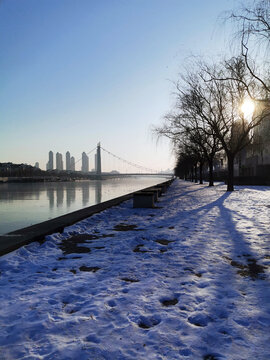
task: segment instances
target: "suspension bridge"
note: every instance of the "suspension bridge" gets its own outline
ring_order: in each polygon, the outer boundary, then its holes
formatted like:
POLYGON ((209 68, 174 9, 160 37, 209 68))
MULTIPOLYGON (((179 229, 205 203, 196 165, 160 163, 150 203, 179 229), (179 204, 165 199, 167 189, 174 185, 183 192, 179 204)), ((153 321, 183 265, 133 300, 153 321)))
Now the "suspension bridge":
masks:
POLYGON ((96 179, 101 179, 121 177, 126 177, 139 175, 144 176, 154 176, 158 175, 165 176, 171 176, 173 173, 167 173, 158 171, 135 163, 127 160, 117 155, 102 147, 100 143, 98 143, 97 146, 87 153, 83 153, 85 154, 75 163, 81 163, 81 172, 88 175, 90 179, 91 178, 96 179))

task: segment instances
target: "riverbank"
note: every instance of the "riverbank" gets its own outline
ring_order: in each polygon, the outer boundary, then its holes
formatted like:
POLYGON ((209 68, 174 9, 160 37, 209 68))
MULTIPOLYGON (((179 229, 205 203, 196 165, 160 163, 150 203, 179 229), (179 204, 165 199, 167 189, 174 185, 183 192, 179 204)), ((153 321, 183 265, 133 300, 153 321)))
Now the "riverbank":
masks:
MULTIPOLYGON (((99 180, 88 180, 65 182, 19 183, 8 183, 0 185, 0 236, 27 227, 52 219, 54 220, 59 217, 73 212, 129 194, 139 190, 159 184, 172 178, 160 176, 133 176, 135 177, 107 179, 103 181, 99 180)), ((61 230, 50 228, 50 231, 56 232, 61 230)), ((75 218, 75 223, 83 218, 75 218)), ((63 224, 65 226, 70 225, 72 222, 63 224)), ((43 235, 46 235, 53 232, 48 232, 43 235)))
MULTIPOLYGON (((0 235, 0 256, 8 253, 32 242, 37 241, 44 241, 45 236, 57 232, 62 232, 66 227, 91 216, 97 213, 105 210, 113 206, 118 205, 127 200, 132 198, 136 191, 131 193, 118 197, 78 210, 34 225, 19 229, 4 235, 0 235)), ((170 186, 172 180, 168 180, 158 185, 159 186, 170 186)), ((142 189, 146 191, 149 187, 142 189)))
POLYGON ((265 360, 270 358, 269 330, 270 322, 270 297, 269 282, 270 248, 269 241, 270 187, 237 187, 234 193, 226 193, 224 185, 210 187, 176 180, 155 209, 133 209, 131 200, 97 214, 50 236, 42 243, 33 243, 0 258, 0 302, 0 352, 4 359, 38 358, 43 359, 149 359, 256 359, 265 360))

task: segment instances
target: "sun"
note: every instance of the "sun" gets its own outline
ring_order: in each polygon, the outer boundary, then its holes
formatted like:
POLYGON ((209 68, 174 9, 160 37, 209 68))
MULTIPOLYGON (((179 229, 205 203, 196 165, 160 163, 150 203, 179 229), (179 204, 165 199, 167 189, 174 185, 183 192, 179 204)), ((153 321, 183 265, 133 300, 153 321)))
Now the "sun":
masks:
POLYGON ((245 118, 251 118, 253 114, 255 107, 254 103, 251 99, 247 98, 243 101, 243 103, 240 108, 242 112, 243 113, 245 118))

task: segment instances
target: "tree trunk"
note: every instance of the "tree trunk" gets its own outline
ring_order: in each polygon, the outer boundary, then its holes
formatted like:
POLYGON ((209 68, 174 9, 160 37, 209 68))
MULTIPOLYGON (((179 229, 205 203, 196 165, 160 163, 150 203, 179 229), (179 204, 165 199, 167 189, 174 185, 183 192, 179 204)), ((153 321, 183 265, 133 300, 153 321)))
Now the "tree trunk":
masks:
POLYGON ((209 186, 214 186, 213 175, 213 158, 209 158, 208 160, 209 170, 209 186))
POLYGON ((229 157, 227 154, 228 163, 228 167, 227 184, 227 191, 234 191, 234 156, 230 155, 229 157))
POLYGON ((194 171, 192 170, 194 170, 192 165, 191 170, 191 180, 193 183, 194 177, 194 171))
POLYGON ((203 162, 200 162, 199 165, 199 176, 200 184, 203 184, 203 173, 202 175, 203 167, 203 162))
POLYGON ((194 165, 195 180, 195 183, 199 182, 198 181, 198 174, 197 169, 197 165, 198 164, 194 165))

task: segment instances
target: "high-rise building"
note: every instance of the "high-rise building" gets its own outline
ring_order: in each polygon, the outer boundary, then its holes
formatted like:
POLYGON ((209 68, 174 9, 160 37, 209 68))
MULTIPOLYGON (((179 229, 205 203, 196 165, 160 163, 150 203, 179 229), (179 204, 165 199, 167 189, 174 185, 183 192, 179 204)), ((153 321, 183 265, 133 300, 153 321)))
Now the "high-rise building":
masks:
POLYGON ((46 165, 46 169, 49 170, 53 170, 54 166, 53 156, 53 152, 51 150, 49 153, 49 160, 46 165))
POLYGON ((89 159, 86 153, 84 151, 82 154, 82 164, 81 171, 84 172, 89 172, 89 159))
POLYGON ((56 169, 59 170, 63 170, 63 163, 62 154, 58 152, 56 154, 56 169))
POLYGON ((70 160, 70 169, 71 171, 75 171, 75 158, 72 156, 70 160))
POLYGON ((35 165, 35 167, 39 169, 39 162, 36 162, 35 165))
POLYGON ((71 170, 71 160, 70 153, 68 150, 66 153, 66 169, 67 171, 71 170))

